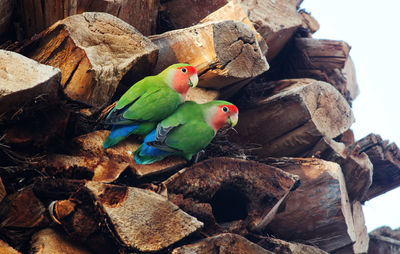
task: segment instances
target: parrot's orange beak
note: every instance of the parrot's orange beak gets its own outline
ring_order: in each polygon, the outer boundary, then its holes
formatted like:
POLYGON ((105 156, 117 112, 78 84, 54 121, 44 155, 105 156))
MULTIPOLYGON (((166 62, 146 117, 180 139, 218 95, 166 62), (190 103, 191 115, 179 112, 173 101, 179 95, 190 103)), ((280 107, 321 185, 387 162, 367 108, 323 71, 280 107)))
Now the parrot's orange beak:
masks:
POLYGON ((192 87, 196 87, 198 83, 198 77, 197 73, 193 74, 189 79, 189 86, 192 87))

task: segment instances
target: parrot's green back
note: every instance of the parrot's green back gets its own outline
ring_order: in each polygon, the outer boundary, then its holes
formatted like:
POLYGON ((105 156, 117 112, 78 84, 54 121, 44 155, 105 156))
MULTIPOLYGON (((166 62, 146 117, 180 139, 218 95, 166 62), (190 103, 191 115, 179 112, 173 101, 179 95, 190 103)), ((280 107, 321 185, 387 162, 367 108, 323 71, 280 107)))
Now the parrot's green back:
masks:
POLYGON ((168 86, 157 76, 151 76, 145 78, 139 83, 129 89, 121 98, 116 105, 115 109, 120 110, 127 107, 126 111, 122 114, 123 118, 132 121, 159 121, 165 118, 173 112, 182 102, 181 96, 168 86))
POLYGON ((176 154, 185 156, 186 158, 190 160, 193 154, 197 153, 202 148, 209 144, 215 135, 215 131, 208 125, 203 116, 204 115, 203 108, 198 104, 194 102, 186 102, 170 117, 161 122, 160 125, 163 128, 168 128, 174 126, 180 126, 171 131, 165 141, 168 146, 177 150, 176 154))

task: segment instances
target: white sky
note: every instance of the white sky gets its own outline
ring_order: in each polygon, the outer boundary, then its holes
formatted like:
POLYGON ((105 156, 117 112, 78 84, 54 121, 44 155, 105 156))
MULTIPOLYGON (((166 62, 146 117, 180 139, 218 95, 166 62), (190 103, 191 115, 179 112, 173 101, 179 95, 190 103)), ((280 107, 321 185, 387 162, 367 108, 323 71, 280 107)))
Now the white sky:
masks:
MULTIPOLYGON (((372 132, 381 135, 383 139, 387 139, 400 145, 400 117, 398 113, 400 106, 400 80, 397 76, 400 72, 400 0, 382 0, 378 2, 371 0, 337 0, 333 1, 311 0, 304 0, 302 7, 312 14, 318 21, 321 29, 314 34, 314 38, 341 40, 345 41, 352 46, 350 53, 355 65, 357 78, 360 90, 360 94, 353 103, 353 111, 357 122, 352 126, 356 139, 360 139, 372 132)), ((394 229, 400 227, 400 187, 365 203, 363 207, 368 232, 384 224, 390 226, 394 229)))

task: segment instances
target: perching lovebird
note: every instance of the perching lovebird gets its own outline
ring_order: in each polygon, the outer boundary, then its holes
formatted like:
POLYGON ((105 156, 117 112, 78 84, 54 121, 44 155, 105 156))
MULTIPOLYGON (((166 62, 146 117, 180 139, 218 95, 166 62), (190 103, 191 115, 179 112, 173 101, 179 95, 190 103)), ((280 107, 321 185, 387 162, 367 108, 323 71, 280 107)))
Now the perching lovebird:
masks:
POLYGON ((197 72, 194 67, 183 63, 178 63, 170 66, 157 75, 153 76, 148 76, 134 84, 119 100, 103 122, 105 124, 113 125, 112 129, 108 137, 103 144, 103 148, 108 148, 115 145, 127 137, 132 134, 141 135, 146 135, 155 128, 158 122, 164 119, 174 112, 180 104, 184 102, 189 88, 197 86, 198 80, 197 72))
POLYGON ((170 155, 178 155, 190 160, 192 156, 200 151, 210 143, 219 129, 227 125, 232 127, 236 125, 238 120, 238 108, 231 103, 220 100, 216 100, 202 104, 198 104, 192 101, 188 101, 178 107, 174 113, 160 122, 154 130, 146 136, 143 143, 135 152, 134 156, 137 164, 150 164, 161 160, 170 155))

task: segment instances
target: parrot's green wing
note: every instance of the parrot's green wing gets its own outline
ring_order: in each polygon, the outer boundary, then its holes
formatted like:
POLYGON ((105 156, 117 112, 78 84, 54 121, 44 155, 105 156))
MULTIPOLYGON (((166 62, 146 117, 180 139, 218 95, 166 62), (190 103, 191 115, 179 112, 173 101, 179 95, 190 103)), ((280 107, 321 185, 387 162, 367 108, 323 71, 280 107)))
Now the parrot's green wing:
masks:
POLYGON ((129 125, 145 121, 160 121, 172 113, 182 101, 180 95, 159 80, 158 76, 154 76, 150 77, 147 77, 130 88, 120 99, 113 110, 106 119, 108 123, 124 125, 129 125))
POLYGON ((202 113, 198 113, 201 109, 198 104, 191 102, 186 102, 172 115, 164 120, 157 126, 156 137, 156 141, 149 144, 149 145, 159 149, 183 155, 189 158, 195 153, 196 153, 209 144, 213 138, 215 134, 214 130, 206 123, 202 117, 202 113))

